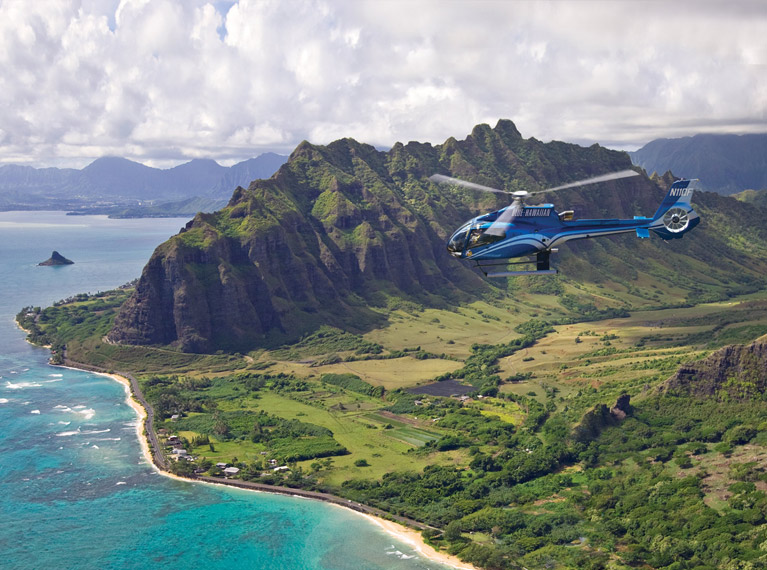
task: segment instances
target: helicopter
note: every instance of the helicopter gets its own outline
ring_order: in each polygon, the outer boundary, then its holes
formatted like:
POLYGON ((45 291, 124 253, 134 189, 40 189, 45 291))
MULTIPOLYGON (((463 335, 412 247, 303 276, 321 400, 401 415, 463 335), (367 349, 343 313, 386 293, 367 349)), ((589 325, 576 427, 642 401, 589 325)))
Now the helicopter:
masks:
POLYGON ((436 184, 450 184, 478 190, 511 195, 512 201, 508 207, 472 218, 454 232, 447 244, 448 252, 457 259, 471 259, 486 277, 500 277, 555 274, 558 270, 550 268, 550 254, 559 250, 555 247, 569 241, 632 232, 640 238, 650 238, 650 230, 665 240, 678 239, 695 227, 701 220, 690 204, 696 180, 685 179, 674 181, 653 217, 636 216, 632 219, 587 219, 575 220, 573 210, 556 212, 550 202, 529 207, 523 203, 528 196, 640 175, 635 170, 622 170, 538 191, 505 191, 439 174, 430 175, 429 180, 436 184), (488 271, 493 267, 536 263, 536 269, 516 271, 488 271), (536 258, 519 261, 508 260, 532 256, 536 258))

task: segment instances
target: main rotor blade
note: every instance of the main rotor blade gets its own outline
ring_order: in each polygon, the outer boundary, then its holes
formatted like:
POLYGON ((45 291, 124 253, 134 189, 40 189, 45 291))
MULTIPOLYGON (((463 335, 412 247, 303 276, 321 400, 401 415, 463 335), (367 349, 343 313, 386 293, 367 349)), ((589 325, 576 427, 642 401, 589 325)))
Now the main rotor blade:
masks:
POLYGON ((582 186, 602 182, 640 175, 636 171, 627 169, 625 170, 598 176, 582 180, 543 190, 529 192, 530 195, 535 194, 582 186))
POLYGON ((429 177, 429 180, 435 183, 443 183, 452 184, 478 190, 496 193, 511 194, 510 192, 489 187, 443 175, 435 174, 429 177))
POLYGON ((494 236, 504 237, 509 224, 522 212, 522 207, 521 200, 515 199, 510 206, 508 206, 488 228, 482 233, 494 236))

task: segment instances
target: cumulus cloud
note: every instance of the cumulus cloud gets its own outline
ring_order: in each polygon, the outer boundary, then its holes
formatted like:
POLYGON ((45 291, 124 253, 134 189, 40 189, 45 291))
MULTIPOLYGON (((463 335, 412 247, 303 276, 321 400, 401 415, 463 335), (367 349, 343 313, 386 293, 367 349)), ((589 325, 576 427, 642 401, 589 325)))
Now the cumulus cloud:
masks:
POLYGON ((654 138, 708 132, 765 132, 767 101, 767 12, 760 1, 715 2, 699 1, 548 2, 341 0, 207 2, 203 0, 98 0, 46 1, 6 0, 0 3, 0 162, 82 165, 99 156, 113 154, 161 165, 195 157, 212 157, 226 163, 270 150, 288 152, 303 139, 322 144, 347 135, 381 147, 411 140, 441 142, 450 136, 464 136, 476 123, 512 118, 525 136, 633 149, 654 138))

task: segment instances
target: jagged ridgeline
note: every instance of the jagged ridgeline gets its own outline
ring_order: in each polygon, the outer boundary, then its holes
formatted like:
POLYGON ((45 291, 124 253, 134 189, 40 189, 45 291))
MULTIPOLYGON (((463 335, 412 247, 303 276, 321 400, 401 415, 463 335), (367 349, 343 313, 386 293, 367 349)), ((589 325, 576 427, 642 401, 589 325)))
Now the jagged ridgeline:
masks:
MULTIPOLYGON (((506 282, 491 284, 446 254, 445 241, 456 227, 471 216, 507 205, 500 197, 429 183, 426 178, 437 171, 499 188, 532 190, 631 167, 629 155, 595 145, 588 147, 523 138, 511 121, 502 120, 494 127, 478 125, 465 140, 448 139, 444 144, 398 143, 387 153, 347 138, 322 147, 303 142, 271 179, 254 181, 248 189, 237 188, 226 208, 213 214, 199 214, 177 235, 158 247, 144 270, 135 292, 120 310, 109 338, 114 342, 145 345, 174 345, 185 351, 243 350, 291 341, 325 323, 358 332, 382 323, 382 312, 370 308, 414 301, 425 306, 442 306, 505 294, 506 282)), ((725 238, 699 230, 679 248, 630 237, 567 248, 557 264, 568 277, 600 282, 615 279, 635 281, 642 270, 675 281, 682 289, 695 290, 697 278, 727 288, 760 279, 764 269, 742 241, 734 238, 746 224, 762 248, 767 241, 761 222, 754 230, 748 205, 729 199, 726 211, 718 216, 738 218, 725 238), (708 262, 735 255, 738 260, 719 263, 712 277, 708 262)), ((663 194, 662 185, 644 176, 556 194, 556 202, 563 209, 574 207, 579 217, 627 217, 654 212, 663 194)), ((723 198, 712 198, 710 207, 720 209, 723 198)), ((703 200, 704 221, 709 203, 703 200)))

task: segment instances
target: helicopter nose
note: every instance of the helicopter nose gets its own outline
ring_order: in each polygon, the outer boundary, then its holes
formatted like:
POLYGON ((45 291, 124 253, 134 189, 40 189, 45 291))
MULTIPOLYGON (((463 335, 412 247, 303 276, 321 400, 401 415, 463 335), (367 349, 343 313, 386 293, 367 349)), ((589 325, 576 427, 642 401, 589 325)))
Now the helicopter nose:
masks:
POLYGON ((454 233, 451 237, 447 244, 447 249, 453 256, 457 257, 461 257, 463 251, 465 246, 466 237, 468 232, 468 228, 464 228, 454 233))

